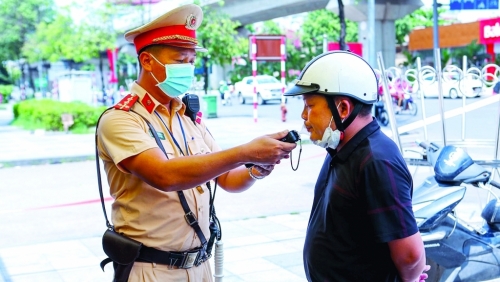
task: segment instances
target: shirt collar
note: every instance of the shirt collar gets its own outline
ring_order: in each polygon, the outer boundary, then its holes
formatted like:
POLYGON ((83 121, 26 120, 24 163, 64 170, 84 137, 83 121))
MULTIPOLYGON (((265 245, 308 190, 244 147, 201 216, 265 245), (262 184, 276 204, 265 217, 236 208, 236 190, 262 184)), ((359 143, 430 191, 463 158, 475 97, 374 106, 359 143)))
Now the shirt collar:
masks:
POLYGON ((365 140, 368 136, 375 132, 375 131, 381 129, 378 123, 374 118, 369 124, 364 127, 351 138, 342 148, 343 149, 339 151, 331 149, 326 149, 332 158, 336 157, 341 161, 346 161, 348 158, 358 146, 361 142, 365 140))
MULTIPOLYGON (((151 114, 155 111, 157 107, 166 107, 160 103, 151 95, 147 93, 147 91, 136 82, 134 82, 131 87, 131 93, 135 94, 135 95, 139 96, 138 102, 142 104, 147 111, 151 114)), ((170 109, 167 109, 171 116, 177 112, 181 115, 185 115, 184 114, 186 107, 182 102, 182 100, 178 97, 172 97, 170 104, 170 109)))

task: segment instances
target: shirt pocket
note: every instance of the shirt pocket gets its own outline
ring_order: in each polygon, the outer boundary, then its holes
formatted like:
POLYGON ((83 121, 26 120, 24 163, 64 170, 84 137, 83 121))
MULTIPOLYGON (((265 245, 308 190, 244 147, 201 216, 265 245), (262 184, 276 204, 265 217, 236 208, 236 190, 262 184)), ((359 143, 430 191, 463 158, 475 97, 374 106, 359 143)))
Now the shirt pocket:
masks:
POLYGON ((207 154, 212 152, 211 151, 210 149, 202 138, 196 138, 189 141, 188 140, 188 145, 190 152, 191 155, 207 154))

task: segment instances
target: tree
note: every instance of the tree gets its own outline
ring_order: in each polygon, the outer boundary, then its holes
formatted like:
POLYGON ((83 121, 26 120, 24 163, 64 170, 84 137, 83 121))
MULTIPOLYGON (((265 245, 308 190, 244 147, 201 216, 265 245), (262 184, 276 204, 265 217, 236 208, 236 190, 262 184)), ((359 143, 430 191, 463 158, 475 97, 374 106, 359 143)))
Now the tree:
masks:
POLYGON ((208 88, 208 64, 214 64, 222 66, 231 64, 233 57, 237 56, 242 54, 240 39, 238 38, 236 28, 241 25, 237 22, 231 20, 229 15, 223 13, 218 10, 212 9, 206 5, 201 8, 204 10, 204 19, 202 24, 197 31, 197 37, 202 46, 208 50, 208 53, 202 55, 197 61, 197 66, 203 65, 205 76, 205 92, 208 88))
MULTIPOLYGON (((396 35, 396 44, 402 44, 406 42, 406 38, 415 28, 420 27, 433 27, 433 8, 425 8, 421 7, 423 8, 418 9, 402 18, 395 21, 396 35)), ((438 24, 440 25, 452 23, 452 20, 440 19, 438 16, 438 24)), ((441 14, 447 10, 444 8, 438 8, 438 14, 441 14)))
POLYGON ((339 45, 339 49, 342 50, 347 50, 346 44, 345 42, 346 30, 346 26, 344 10, 344 5, 342 0, 338 0, 339 12, 339 18, 340 24, 341 30, 340 28, 339 45))
POLYGON ((35 28, 38 23, 50 21, 53 17, 54 13, 54 4, 53 0, 25 0, 21 1, 15 0, 2 0, 0 3, 0 25, 2 28, 2 34, 0 37, 0 62, 8 60, 17 60, 21 58, 20 51, 25 44, 27 36, 35 32, 35 28))
POLYGON ((485 52, 483 44, 478 44, 476 39, 471 42, 471 43, 465 46, 454 49, 450 54, 454 64, 458 65, 462 65, 463 57, 466 56, 468 65, 467 67, 475 66, 477 67, 481 67, 485 64, 485 60, 490 59, 488 54, 485 52))
POLYGON ((36 33, 29 35, 27 43, 22 50, 29 62, 35 62, 41 60, 47 60, 53 62, 64 59, 76 62, 82 62, 92 58, 98 58, 101 52, 109 48, 115 47, 117 33, 114 29, 112 23, 113 8, 108 3, 98 7, 98 8, 90 6, 73 6, 61 10, 51 22, 42 22, 37 25, 36 33), (71 16, 71 11, 77 9, 85 16, 77 23, 71 16))
MULTIPOLYGON (((301 41, 302 45, 302 51, 308 60, 312 59, 314 56, 319 55, 322 51, 323 35, 327 35, 327 39, 340 38, 340 31, 341 29, 340 24, 332 24, 339 22, 339 17, 332 12, 325 9, 321 9, 308 13, 302 27, 301 41)), ((346 19, 346 33, 345 38, 346 42, 357 42, 357 24, 346 19)))

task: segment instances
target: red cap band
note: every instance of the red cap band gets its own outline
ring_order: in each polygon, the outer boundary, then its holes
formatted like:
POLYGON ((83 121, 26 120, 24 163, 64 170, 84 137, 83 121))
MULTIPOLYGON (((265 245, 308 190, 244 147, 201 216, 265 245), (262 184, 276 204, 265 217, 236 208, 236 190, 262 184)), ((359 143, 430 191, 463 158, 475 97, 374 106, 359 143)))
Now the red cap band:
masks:
POLYGON ((196 31, 191 29, 187 29, 185 25, 173 25, 159 28, 143 33, 139 35, 134 39, 134 43, 136 47, 136 51, 138 52, 147 46, 155 44, 164 44, 168 45, 170 43, 176 44, 189 45, 196 46, 198 42, 196 38, 196 31))

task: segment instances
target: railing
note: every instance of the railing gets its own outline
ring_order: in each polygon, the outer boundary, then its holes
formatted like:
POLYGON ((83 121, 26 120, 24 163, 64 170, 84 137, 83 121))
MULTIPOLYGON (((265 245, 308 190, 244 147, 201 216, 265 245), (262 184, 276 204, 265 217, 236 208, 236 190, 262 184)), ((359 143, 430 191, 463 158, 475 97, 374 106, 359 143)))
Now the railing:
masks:
MULTIPOLYGON (((489 89, 499 81, 500 66, 491 63, 481 68, 473 67, 467 68, 467 59, 464 55, 462 68, 452 65, 448 65, 441 69, 439 63, 436 68, 429 66, 422 66, 419 57, 416 61, 416 68, 403 69, 395 67, 385 68, 382 55, 380 52, 377 57, 379 69, 375 71, 380 75, 380 81, 384 91, 383 100, 388 114, 393 137, 402 153, 406 151, 399 135, 417 128, 423 127, 424 141, 429 141, 427 125, 441 121, 442 139, 443 146, 449 143, 464 147, 494 147, 494 160, 480 160, 476 162, 495 167, 498 171, 499 163, 500 111, 500 102, 496 128, 496 134, 494 140, 486 140, 466 138, 466 112, 486 105, 480 101, 466 106, 466 98, 476 95, 470 85, 478 85, 482 90, 489 89), (403 92, 420 97, 422 114, 422 119, 412 124, 397 127, 391 97, 389 96, 391 84, 398 79, 403 82, 403 92), (447 113, 449 117, 461 115, 461 140, 448 140, 446 136, 444 104, 443 99, 445 95, 462 98, 462 108, 447 113), (437 88, 439 103, 440 118, 426 116, 425 99, 431 86, 437 88), (443 92, 448 89, 448 93, 443 92)), ((489 98, 488 102, 498 102, 500 95, 489 98)), ((419 165, 417 160, 407 160, 408 164, 419 165)), ((440 62, 439 49, 435 51, 437 63, 440 62)))

